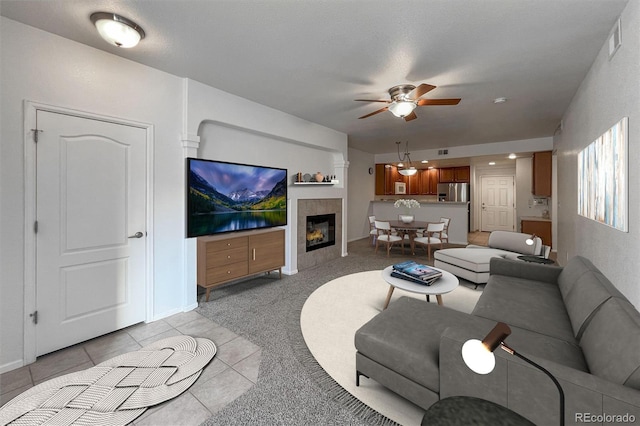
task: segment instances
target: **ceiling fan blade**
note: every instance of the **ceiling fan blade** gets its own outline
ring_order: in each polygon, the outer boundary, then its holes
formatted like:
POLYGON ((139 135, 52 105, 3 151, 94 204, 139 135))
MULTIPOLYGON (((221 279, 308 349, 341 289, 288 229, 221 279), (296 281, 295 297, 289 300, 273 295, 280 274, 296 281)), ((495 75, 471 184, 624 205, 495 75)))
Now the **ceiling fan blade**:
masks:
POLYGON ((359 117, 359 119, 363 119, 371 116, 388 110, 388 107, 385 107, 383 108, 368 114, 361 117, 359 117))
POLYGON ((432 90, 436 88, 437 87, 429 84, 423 83, 418 86, 406 95, 406 98, 412 100, 416 100, 425 94, 432 90))
POLYGON ((404 117, 405 121, 407 121, 407 122, 415 119, 418 118, 415 112, 410 112, 412 113, 404 117))
POLYGON ((457 105, 461 100, 461 98, 452 98, 448 99, 422 99, 417 101, 418 106, 439 105, 457 105))
POLYGON ((391 101, 389 100, 379 100, 361 99, 355 99, 354 101, 372 102, 376 102, 391 103, 391 101))

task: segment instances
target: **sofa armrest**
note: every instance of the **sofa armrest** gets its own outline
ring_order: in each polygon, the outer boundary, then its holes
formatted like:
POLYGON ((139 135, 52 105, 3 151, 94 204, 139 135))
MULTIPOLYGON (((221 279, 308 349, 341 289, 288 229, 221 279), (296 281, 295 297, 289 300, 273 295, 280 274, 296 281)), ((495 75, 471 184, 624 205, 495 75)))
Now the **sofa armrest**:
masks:
POLYGON ((498 257, 490 259, 490 275, 500 275, 526 279, 554 284, 557 284, 558 276, 562 272, 563 268, 559 266, 547 265, 525 262, 518 260, 513 260, 498 257))
MULTIPOLYGON (((443 332, 440 343, 440 398, 459 395, 476 397, 492 401, 509 408, 537 424, 559 424, 559 392, 549 377, 539 370, 516 357, 499 349, 495 351, 496 365, 493 371, 486 375, 479 375, 470 370, 463 361, 461 354, 462 345, 470 338, 481 339, 485 336, 470 336, 470 332, 450 327, 443 332)), ((548 370, 561 383, 565 396, 565 424, 583 424, 588 416, 634 416, 635 420, 640 419, 640 391, 610 382, 588 373, 564 366, 548 360, 523 354, 548 370)))

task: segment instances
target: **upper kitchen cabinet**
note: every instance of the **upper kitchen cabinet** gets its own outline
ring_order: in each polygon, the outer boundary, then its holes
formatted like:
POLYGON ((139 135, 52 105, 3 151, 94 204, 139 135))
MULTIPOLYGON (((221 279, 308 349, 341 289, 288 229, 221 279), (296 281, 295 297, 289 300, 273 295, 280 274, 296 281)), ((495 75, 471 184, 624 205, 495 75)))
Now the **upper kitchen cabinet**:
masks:
POLYGON ((384 164, 376 164, 375 173, 375 195, 391 195, 395 194, 395 182, 405 182, 404 176, 399 174, 397 167, 384 164))
POLYGON ((420 189, 420 193, 422 194, 437 195, 437 185, 439 182, 439 174, 438 169, 432 168, 434 169, 419 170, 418 172, 420 189))
POLYGON ((546 151, 542 152, 537 152, 533 154, 532 171, 532 192, 534 196, 547 197, 551 197, 552 181, 552 151, 546 151))
POLYGON ((457 167, 439 168, 439 183, 470 183, 470 166, 463 166, 461 167, 457 167))

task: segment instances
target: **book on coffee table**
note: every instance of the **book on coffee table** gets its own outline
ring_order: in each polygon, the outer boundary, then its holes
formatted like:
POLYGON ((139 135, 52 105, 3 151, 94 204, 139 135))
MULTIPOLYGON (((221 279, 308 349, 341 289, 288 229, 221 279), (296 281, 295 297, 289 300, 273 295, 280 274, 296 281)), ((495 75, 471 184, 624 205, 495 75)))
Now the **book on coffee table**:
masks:
POLYGON ((420 278, 416 278, 410 275, 408 275, 396 270, 393 270, 390 275, 393 277, 413 282, 422 285, 429 286, 439 279, 441 277, 439 276, 434 277, 428 280, 425 280, 420 278))
POLYGON ((431 267, 418 263, 414 261, 406 261, 393 265, 394 272, 398 272, 410 277, 424 281, 432 281, 433 279, 441 277, 442 275, 441 271, 431 267))

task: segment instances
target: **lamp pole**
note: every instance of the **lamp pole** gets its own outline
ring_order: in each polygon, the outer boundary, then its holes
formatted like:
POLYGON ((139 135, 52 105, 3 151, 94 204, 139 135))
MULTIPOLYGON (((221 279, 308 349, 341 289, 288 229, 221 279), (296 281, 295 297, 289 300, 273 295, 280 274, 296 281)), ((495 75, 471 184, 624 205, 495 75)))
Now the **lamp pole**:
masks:
POLYGON ((538 369, 547 375, 553 382, 557 388, 560 396, 559 400, 560 410, 560 426, 565 426, 565 417, 564 419, 565 411, 564 393, 560 384, 556 378, 547 370, 543 367, 531 360, 517 352, 511 348, 503 342, 501 342, 500 347, 505 351, 519 358, 538 369))

